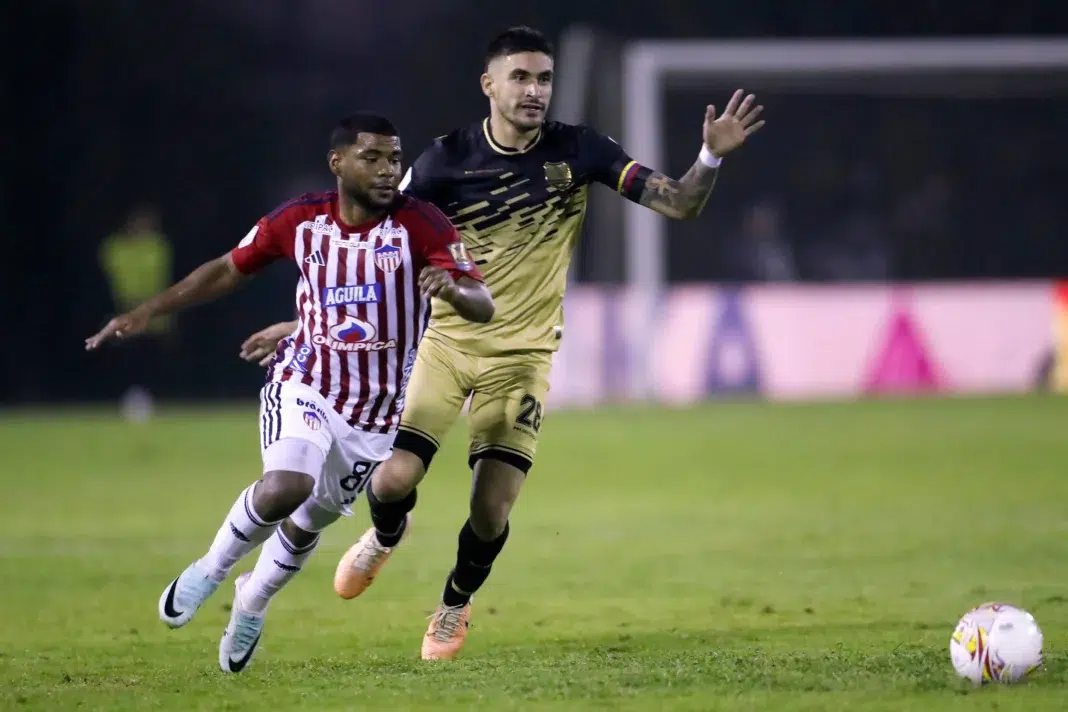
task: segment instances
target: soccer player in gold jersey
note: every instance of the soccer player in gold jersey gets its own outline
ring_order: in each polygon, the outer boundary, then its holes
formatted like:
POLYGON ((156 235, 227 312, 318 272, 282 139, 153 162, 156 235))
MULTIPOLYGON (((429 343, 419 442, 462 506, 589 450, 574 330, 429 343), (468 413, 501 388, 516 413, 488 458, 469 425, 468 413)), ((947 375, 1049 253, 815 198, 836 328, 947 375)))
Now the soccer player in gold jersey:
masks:
MULTIPOLYGON (((459 532, 457 558, 445 582, 441 601, 422 642, 423 659, 454 659, 466 640, 472 595, 483 585, 509 534, 509 515, 534 460, 553 355, 563 335, 562 308, 570 256, 581 231, 590 184, 600 182, 629 199, 673 219, 688 219, 700 215, 716 180, 720 160, 763 126, 753 96, 736 91, 720 115, 709 105, 703 118, 702 143, 698 158, 685 175, 676 180, 636 163, 616 142, 590 128, 545 120, 553 89, 554 63, 552 46, 539 31, 520 26, 503 32, 489 44, 480 86, 489 100, 490 116, 437 139, 411 166, 401 189, 440 208, 458 228, 466 248, 456 262, 472 261, 481 271, 498 308, 489 324, 467 323, 445 301, 433 301, 431 321, 410 370, 400 430, 392 457, 374 472, 367 494, 373 524, 339 562, 333 587, 343 599, 358 596, 368 588, 406 532, 418 485, 468 398, 470 431, 469 464, 474 474, 469 517, 459 532)), ((287 326, 279 325, 250 338, 242 351, 251 360, 274 348, 287 326)))

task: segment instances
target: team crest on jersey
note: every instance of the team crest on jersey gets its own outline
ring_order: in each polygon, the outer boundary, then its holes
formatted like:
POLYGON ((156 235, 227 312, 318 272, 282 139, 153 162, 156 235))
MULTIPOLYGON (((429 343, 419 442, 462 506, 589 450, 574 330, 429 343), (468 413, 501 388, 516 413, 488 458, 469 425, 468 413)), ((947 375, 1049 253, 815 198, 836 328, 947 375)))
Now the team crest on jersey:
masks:
POLYGON ((572 184, 572 173, 570 165, 566 162, 545 162, 544 167, 546 181, 550 187, 563 190, 572 184))
POLYGON ((400 267, 402 259, 401 249, 394 245, 388 243, 375 248, 374 257, 376 266, 384 272, 391 273, 395 271, 400 267))
POLYGON ((303 413, 303 419, 308 428, 313 431, 317 431, 321 428, 322 422, 320 416, 313 411, 308 410, 303 413))
POLYGON ((448 245, 448 249, 456 264, 458 270, 463 271, 470 271, 474 265, 473 261, 463 242, 455 242, 448 245))

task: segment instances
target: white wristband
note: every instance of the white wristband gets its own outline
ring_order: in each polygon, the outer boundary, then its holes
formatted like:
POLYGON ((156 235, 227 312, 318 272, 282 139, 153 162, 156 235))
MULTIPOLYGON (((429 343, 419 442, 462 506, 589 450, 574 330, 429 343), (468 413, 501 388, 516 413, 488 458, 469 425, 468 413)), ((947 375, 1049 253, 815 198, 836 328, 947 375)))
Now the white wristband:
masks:
POLYGON ((722 162, 722 158, 714 154, 704 145, 702 145, 698 158, 701 163, 710 168, 718 168, 722 162))

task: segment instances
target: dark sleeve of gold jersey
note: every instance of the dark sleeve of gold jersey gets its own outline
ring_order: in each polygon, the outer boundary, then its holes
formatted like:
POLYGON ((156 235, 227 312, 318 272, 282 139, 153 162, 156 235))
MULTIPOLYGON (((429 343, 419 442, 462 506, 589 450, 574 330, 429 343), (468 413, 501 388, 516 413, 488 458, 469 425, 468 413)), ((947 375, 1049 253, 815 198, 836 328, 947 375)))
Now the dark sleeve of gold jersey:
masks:
POLYGON ((400 185, 401 192, 431 203, 436 204, 435 198, 440 194, 440 187, 442 178, 440 165, 441 161, 440 156, 441 150, 440 141, 436 141, 424 151, 410 167, 404 176, 400 185))
POLYGON ((635 203, 639 202, 644 190, 647 179, 654 173, 651 169, 636 162, 612 139, 588 127, 583 127, 580 136, 580 148, 585 164, 590 167, 590 175, 594 180, 607 186, 635 203))

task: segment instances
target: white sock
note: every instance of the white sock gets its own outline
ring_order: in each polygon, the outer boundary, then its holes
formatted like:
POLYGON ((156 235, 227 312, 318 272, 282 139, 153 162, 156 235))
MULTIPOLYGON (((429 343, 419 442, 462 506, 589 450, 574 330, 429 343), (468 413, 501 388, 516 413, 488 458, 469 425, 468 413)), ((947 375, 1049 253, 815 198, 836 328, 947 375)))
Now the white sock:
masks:
POLYGON ((252 574, 241 589, 241 605, 252 614, 262 614, 270 601, 299 571, 312 554, 319 541, 318 533, 309 545, 298 548, 287 538, 280 527, 264 545, 252 574))
POLYGON ((255 483, 242 492, 238 497, 224 522, 217 533, 207 553, 199 562, 202 567, 212 579, 220 582, 225 579, 235 564, 242 558, 270 537, 277 528, 280 522, 265 522, 253 509, 253 497, 255 483))

